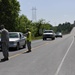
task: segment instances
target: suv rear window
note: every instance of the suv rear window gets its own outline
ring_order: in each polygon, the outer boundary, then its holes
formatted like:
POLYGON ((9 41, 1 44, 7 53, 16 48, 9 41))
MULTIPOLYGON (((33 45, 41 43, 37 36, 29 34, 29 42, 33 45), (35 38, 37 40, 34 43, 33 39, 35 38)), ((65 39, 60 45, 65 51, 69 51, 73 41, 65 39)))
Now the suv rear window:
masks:
POLYGON ((44 33, 53 33, 53 31, 44 31, 44 33))

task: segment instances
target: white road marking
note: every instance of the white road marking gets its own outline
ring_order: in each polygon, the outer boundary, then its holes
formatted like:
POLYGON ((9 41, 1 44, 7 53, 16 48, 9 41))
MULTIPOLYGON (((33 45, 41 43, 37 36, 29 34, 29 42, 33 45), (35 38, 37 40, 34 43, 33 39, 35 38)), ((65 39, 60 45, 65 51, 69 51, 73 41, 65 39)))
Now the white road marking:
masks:
POLYGON ((57 71, 56 71, 55 75, 59 75, 58 74, 61 68, 66 57, 70 49, 73 44, 74 40, 74 36, 73 39, 69 47, 62 60, 59 66, 58 67, 57 71))

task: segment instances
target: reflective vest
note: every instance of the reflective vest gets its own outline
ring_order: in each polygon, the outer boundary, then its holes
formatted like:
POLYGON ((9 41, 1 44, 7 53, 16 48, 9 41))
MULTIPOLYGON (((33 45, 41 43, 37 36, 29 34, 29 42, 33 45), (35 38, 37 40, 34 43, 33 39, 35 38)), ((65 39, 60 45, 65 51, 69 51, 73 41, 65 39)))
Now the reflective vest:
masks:
POLYGON ((31 32, 29 31, 27 35, 27 41, 30 41, 31 43, 31 32))

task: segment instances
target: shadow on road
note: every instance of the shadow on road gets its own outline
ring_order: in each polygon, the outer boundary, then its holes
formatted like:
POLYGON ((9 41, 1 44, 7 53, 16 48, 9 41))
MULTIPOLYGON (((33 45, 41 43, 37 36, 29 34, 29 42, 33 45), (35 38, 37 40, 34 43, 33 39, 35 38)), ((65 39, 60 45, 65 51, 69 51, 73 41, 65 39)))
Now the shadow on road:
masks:
MULTIPOLYGON (((14 52, 22 50, 22 48, 18 50, 14 49, 15 48, 11 48, 10 47, 9 52, 14 52)), ((0 51, 1 52, 2 52, 1 48, 0 51)))
POLYGON ((42 40, 45 41, 54 41, 50 38, 45 39, 47 40, 42 40))

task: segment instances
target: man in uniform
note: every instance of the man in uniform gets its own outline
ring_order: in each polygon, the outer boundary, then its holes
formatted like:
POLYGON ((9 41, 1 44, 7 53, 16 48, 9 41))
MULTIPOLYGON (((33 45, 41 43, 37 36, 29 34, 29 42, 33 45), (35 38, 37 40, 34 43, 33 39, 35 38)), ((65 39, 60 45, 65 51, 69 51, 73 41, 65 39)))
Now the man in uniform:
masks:
POLYGON ((4 28, 4 25, 1 25, 1 31, 2 29, 1 33, 1 37, 2 49, 3 54, 4 58, 0 60, 3 61, 9 60, 8 55, 9 57, 8 49, 9 51, 9 35, 8 30, 4 28))
POLYGON ((27 53, 30 52, 31 52, 31 33, 29 28, 27 28, 27 34, 26 32, 27 40, 27 45, 28 49, 27 53))

